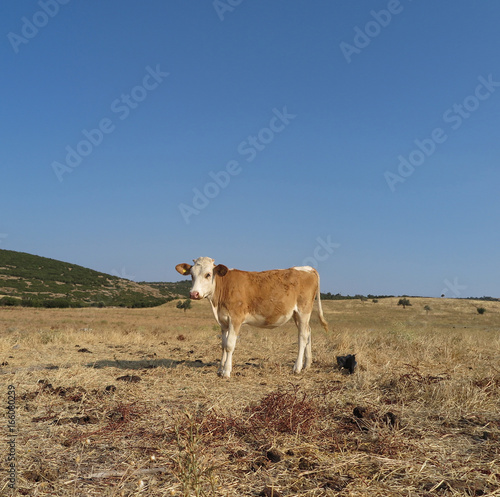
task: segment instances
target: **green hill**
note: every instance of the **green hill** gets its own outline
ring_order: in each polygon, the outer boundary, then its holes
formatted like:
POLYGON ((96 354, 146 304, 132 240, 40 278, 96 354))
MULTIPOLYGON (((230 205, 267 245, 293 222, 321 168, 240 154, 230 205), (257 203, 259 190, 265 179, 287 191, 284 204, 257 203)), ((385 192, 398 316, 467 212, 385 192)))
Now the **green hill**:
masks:
POLYGON ((80 307, 95 306, 148 307, 160 305, 173 299, 180 295, 185 295, 184 282, 174 283, 138 283, 68 263, 25 253, 0 249, 0 305, 18 305, 40 307, 80 307))
POLYGON ((174 282, 141 282, 141 284, 147 285, 159 291, 163 295, 174 295, 189 298, 189 295, 192 284, 191 279, 174 282))

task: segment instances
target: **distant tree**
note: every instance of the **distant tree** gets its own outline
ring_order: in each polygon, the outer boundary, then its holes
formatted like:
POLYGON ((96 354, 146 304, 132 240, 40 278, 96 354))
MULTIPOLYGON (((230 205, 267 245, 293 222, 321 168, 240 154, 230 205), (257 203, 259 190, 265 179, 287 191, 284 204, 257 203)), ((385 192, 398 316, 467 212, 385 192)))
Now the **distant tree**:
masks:
POLYGON ((175 308, 182 309, 186 312, 186 310, 191 308, 191 301, 192 300, 188 299, 183 302, 179 300, 175 308))
POLYGON ((431 307, 428 305, 426 305, 425 304, 424 309, 426 312, 426 314, 430 313, 428 312, 431 311, 431 307))
POLYGON ((478 307, 477 310, 478 313, 482 315, 483 314, 486 312, 486 309, 482 307, 478 307))
POLYGON ((372 300, 373 303, 377 303, 380 301, 378 299, 374 298, 372 300))
POLYGON ((406 306, 410 306, 412 305, 409 300, 410 299, 405 298, 401 298, 398 302, 397 306, 398 305, 402 305, 405 310, 406 306))

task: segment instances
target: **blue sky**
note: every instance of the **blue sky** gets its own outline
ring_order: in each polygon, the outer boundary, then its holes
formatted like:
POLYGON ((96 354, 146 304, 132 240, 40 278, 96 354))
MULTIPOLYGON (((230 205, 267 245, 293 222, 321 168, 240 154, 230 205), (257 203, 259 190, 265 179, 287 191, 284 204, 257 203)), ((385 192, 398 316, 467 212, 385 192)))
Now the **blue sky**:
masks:
POLYGON ((311 263, 320 271, 322 292, 462 297, 490 295, 500 297, 499 231, 500 137, 500 6, 497 2, 382 0, 348 2, 276 0, 159 1, 3 0, 0 7, 1 113, 0 248, 22 251, 75 263, 140 281, 177 281, 176 264, 207 255, 230 267, 256 271, 311 263))

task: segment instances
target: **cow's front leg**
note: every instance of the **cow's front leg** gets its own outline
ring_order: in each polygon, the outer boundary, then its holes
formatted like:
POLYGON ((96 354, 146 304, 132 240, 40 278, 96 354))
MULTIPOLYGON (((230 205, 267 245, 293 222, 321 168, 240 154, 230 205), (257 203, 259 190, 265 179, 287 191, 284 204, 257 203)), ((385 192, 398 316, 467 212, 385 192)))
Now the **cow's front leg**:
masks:
POLYGON ((223 333, 223 347, 221 364, 220 375, 225 378, 229 378, 232 370, 232 356, 235 348, 238 332, 240 326, 236 327, 230 321, 229 328, 226 334, 223 333))
POLYGON ((222 352, 221 361, 217 372, 218 376, 223 376, 223 373, 225 366, 227 358, 227 351, 226 353, 228 334, 229 330, 221 326, 222 350, 222 352))

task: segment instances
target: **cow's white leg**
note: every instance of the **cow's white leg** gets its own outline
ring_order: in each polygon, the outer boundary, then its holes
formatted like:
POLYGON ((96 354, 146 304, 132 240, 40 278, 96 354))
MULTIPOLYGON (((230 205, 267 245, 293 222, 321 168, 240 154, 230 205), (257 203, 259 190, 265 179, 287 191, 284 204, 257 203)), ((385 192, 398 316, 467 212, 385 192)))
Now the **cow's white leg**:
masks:
POLYGON ((223 371, 226 363, 227 357, 227 353, 226 351, 227 347, 228 331, 230 330, 223 328, 225 327, 221 327, 222 341, 222 355, 220 365, 217 373, 220 377, 221 376, 223 375, 223 371))
POLYGON ((299 314, 297 311, 294 315, 294 319, 298 329, 298 354, 296 362, 293 369, 293 373, 300 373, 304 363, 304 354, 306 359, 305 363, 305 367, 308 368, 312 361, 311 340, 310 342, 311 332, 309 322, 310 314, 299 314))
POLYGON ((308 330, 308 335, 307 344, 305 350, 305 360, 304 369, 308 369, 311 365, 312 361, 312 356, 311 333, 311 329, 309 323, 307 324, 308 330))
POLYGON ((232 367, 232 356, 235 348, 238 332, 241 325, 235 326, 231 321, 227 332, 223 351, 223 358, 225 355, 225 360, 222 366, 222 370, 220 375, 225 378, 229 378, 231 373, 232 367))
POLYGON ((229 329, 226 345, 226 359, 224 367, 222 371, 222 377, 229 378, 232 370, 232 357, 236 342, 237 337, 233 330, 229 329))

